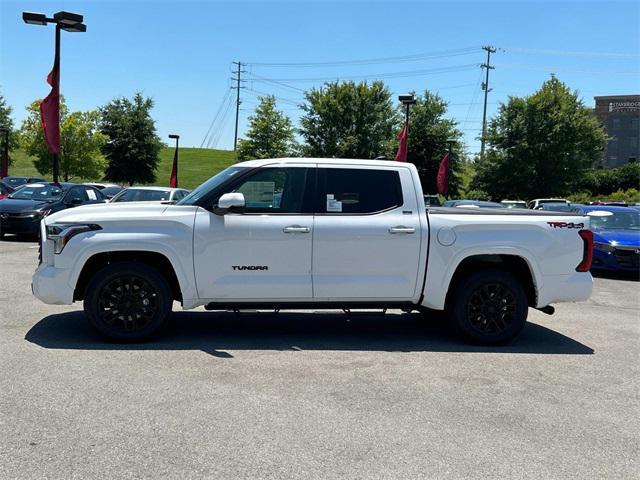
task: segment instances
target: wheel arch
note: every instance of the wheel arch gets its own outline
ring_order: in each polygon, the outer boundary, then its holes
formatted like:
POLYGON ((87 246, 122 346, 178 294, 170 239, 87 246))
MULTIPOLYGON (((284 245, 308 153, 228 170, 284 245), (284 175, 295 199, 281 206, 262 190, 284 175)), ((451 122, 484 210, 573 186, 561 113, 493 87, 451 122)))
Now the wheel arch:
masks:
POLYGON ((153 251, 135 250, 125 250, 121 251, 116 251, 95 253, 85 261, 75 284, 73 297, 74 301, 83 300, 86 292, 86 288, 94 274, 109 265, 118 262, 139 262, 155 269, 166 279, 170 287, 174 300, 182 302, 183 298, 183 291, 175 269, 168 257, 161 253, 153 251))
POLYGON ((537 303, 537 290, 536 277, 530 263, 525 257, 514 254, 478 254, 468 256, 461 260, 457 265, 448 284, 445 300, 445 305, 449 302, 454 291, 458 284, 467 276, 471 273, 483 270, 497 270, 509 273, 515 277, 524 288, 529 306, 535 307, 537 303))

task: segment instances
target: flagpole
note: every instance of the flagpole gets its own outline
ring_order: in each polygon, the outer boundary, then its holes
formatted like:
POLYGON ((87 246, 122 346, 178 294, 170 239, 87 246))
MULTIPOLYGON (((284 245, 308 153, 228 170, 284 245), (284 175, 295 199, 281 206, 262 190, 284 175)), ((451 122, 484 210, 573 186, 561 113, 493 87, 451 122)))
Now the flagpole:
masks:
POLYGON ((60 33, 62 29, 68 32, 86 32, 86 26, 83 22, 83 16, 72 12, 61 11, 54 14, 52 19, 43 13, 29 12, 22 12, 22 19, 27 24, 41 26, 45 26, 50 23, 55 23, 55 49, 54 66, 47 78, 47 82, 51 85, 52 89, 48 96, 40 102, 41 121, 47 146, 53 157, 53 182, 58 184, 60 171, 60 93, 59 85, 60 75, 60 33))
MULTIPOLYGON (((55 28, 55 46, 54 69, 57 73, 57 78, 58 92, 57 99, 58 105, 57 112, 58 118, 56 124, 59 132, 60 119, 60 111, 59 104, 60 106, 59 93, 60 71, 60 33, 61 29, 59 24, 56 23, 55 28)), ((59 153, 53 153, 53 183, 59 183, 59 164, 60 162, 59 153)), ((58 145, 58 150, 61 148, 58 145)), ((59 133, 58 134, 58 138, 60 138, 59 133)))
POLYGON ((9 147, 9 138, 10 128, 2 126, 4 127, 0 127, 0 133, 2 133, 3 139, 3 145, 1 158, 0 163, 0 180, 8 175, 8 163, 9 159, 8 155, 9 147))

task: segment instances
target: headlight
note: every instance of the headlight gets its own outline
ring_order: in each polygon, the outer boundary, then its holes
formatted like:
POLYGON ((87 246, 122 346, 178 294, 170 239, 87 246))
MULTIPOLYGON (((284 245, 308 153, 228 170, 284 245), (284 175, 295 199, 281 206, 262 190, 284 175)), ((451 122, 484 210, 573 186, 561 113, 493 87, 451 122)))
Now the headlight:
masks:
POLYGON ((79 234, 91 231, 100 230, 101 226, 94 224, 52 224, 46 226, 47 239, 54 242, 54 252, 57 254, 61 253, 64 248, 71 238, 79 234))
POLYGON ((608 243, 594 242, 594 248, 603 251, 611 253, 611 252, 615 251, 615 247, 608 243))

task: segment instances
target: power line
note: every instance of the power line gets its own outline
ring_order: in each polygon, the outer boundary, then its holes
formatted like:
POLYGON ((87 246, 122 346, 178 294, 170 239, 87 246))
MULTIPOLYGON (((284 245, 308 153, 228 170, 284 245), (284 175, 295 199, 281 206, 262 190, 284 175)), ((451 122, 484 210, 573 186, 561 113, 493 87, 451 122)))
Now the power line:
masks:
POLYGON ((251 66, 274 67, 300 68, 301 67, 326 67, 330 66, 361 65, 365 65, 391 63, 399 63, 417 61, 433 58, 444 58, 471 54, 478 51, 478 46, 434 52, 419 53, 411 55, 371 58, 367 59, 318 62, 277 62, 273 63, 265 62, 252 62, 245 64, 251 66))
POLYGON ((640 57, 640 54, 626 53, 605 52, 583 51, 571 51, 559 50, 539 49, 515 48, 508 48, 502 49, 506 52, 513 52, 517 53, 546 55, 569 56, 599 57, 620 58, 636 58, 640 57))
POLYGON ((573 73, 603 75, 638 75, 638 71, 623 71, 601 70, 591 70, 578 68, 536 65, 528 64, 510 64, 501 64, 495 65, 501 68, 509 68, 518 69, 518 68, 530 70, 539 70, 555 72, 562 72, 573 73))
POLYGON ((232 109, 233 103, 233 97, 229 95, 229 100, 226 105, 225 109, 221 117, 220 124, 218 129, 212 137, 211 142, 207 147, 217 148, 220 140, 225 130, 227 124, 227 120, 232 109))
POLYGON ((224 106, 227 102, 229 98, 231 93, 231 89, 228 89, 223 97, 223 98, 205 135, 201 144, 200 148, 204 148, 203 147, 209 138, 213 128, 217 121, 224 106))
POLYGON ((249 73, 250 77, 249 80, 257 82, 261 82, 279 86, 298 92, 304 92, 304 89, 287 84, 281 81, 264 77, 251 73, 249 73))
POLYGON ((305 83, 346 80, 394 78, 398 78, 416 76, 421 76, 434 74, 449 73, 477 68, 478 64, 473 63, 469 64, 457 65, 445 67, 395 72, 389 72, 373 74, 353 75, 340 75, 332 77, 317 77, 295 78, 280 78, 268 79, 273 82, 300 82, 305 83))
POLYGON ((256 90, 255 89, 247 88, 246 91, 252 93, 262 96, 271 96, 275 98, 276 100, 296 106, 298 106, 300 102, 295 100, 280 97, 269 93, 256 90))

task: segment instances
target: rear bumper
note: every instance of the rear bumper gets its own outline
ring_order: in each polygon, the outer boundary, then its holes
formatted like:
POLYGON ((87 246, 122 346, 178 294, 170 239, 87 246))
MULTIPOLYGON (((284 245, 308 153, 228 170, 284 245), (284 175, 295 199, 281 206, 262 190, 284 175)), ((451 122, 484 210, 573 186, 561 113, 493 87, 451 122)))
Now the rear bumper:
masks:
POLYGON ((576 272, 566 275, 544 275, 541 283, 538 287, 538 297, 536 307, 540 308, 556 302, 575 302, 587 300, 591 295, 593 287, 593 278, 589 272, 576 272))
POLYGON ((44 303, 58 305, 68 305, 73 303, 73 288, 69 286, 69 270, 54 267, 49 265, 41 264, 34 273, 32 277, 32 290, 34 295, 44 303))

